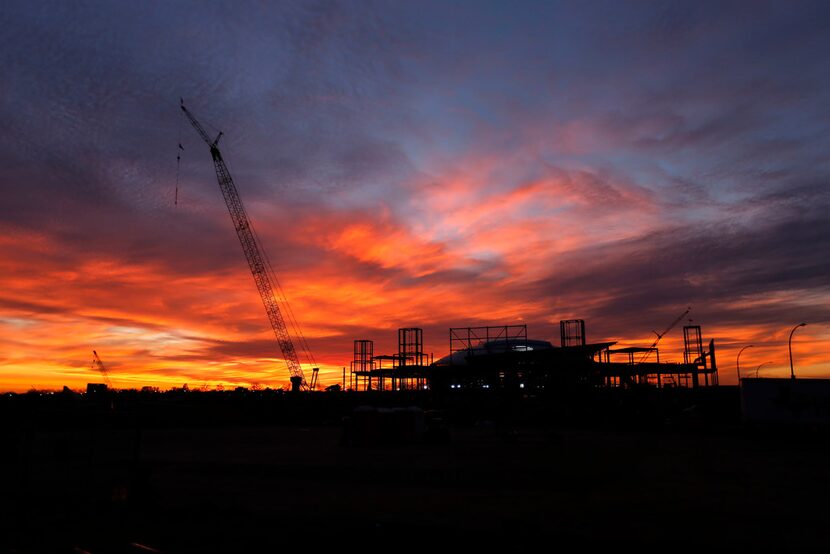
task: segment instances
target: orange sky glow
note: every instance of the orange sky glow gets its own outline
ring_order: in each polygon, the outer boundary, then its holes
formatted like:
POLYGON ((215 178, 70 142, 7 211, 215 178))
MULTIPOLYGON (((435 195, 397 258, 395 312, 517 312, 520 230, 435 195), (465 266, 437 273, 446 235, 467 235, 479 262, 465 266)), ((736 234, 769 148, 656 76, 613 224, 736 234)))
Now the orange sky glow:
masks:
MULTIPOLYGON (((0 61, 4 76, 0 104, 0 391, 79 389, 102 378, 92 367, 92 350, 98 351, 116 387, 288 387, 288 374, 217 185, 209 149, 181 115, 180 97, 211 135, 223 133, 219 146, 267 255, 318 364, 320 387, 340 382, 357 338, 375 340, 375 354, 395 354, 398 328, 423 327, 426 351, 438 358, 449 353, 449 327, 527 324, 529 337, 559 343, 559 320, 585 319, 588 342, 618 341, 619 346, 648 346, 688 306, 706 341, 714 338, 722 384, 735 384, 737 352, 745 375, 789 376, 787 339, 794 324, 793 357, 797 376, 830 377, 830 198, 828 154, 826 20, 778 2, 756 7, 675 10, 610 3, 599 11, 589 3, 539 3, 522 10, 506 2, 489 11, 477 5, 426 9, 419 3, 373 3, 354 10, 336 2, 189 7, 170 2, 155 10, 140 2, 84 9, 65 3, 34 3, 10 10, 0 61)), ((682 323, 660 343, 661 360, 682 360, 682 323)))
MULTIPOLYGON (((561 307, 519 291, 555 266, 557 258, 602 238, 591 232, 559 233, 563 221, 527 218, 516 211, 527 204, 578 206, 583 198, 573 193, 558 200, 563 183, 530 183, 506 194, 493 193, 477 201, 472 187, 456 184, 426 193, 426 204, 432 204, 430 233, 401 225, 382 209, 372 215, 326 225, 316 216, 292 224, 298 228, 320 230, 293 239, 322 253, 312 264, 296 268, 287 259, 277 262, 277 272, 320 367, 321 386, 341 382, 342 367, 349 367, 352 339, 373 338, 378 353, 393 353, 398 326, 426 327, 426 349, 439 357, 448 353, 448 326, 491 324, 529 324, 529 336, 557 343, 558 319, 578 317, 609 300, 601 290, 572 296, 561 307), (401 273, 409 279, 390 278, 377 271, 344 272, 349 263, 401 273), (440 240, 441 233, 458 228, 471 240, 440 240), (431 282, 424 277, 457 270, 458 276, 431 282), (504 263, 488 264, 487 256, 497 256, 504 263), (475 279, 465 277, 465 271, 475 271, 475 279)), ((3 300, 0 341, 4 353, 0 367, 0 390, 81 388, 100 379, 91 364, 91 350, 100 352, 115 387, 252 386, 286 387, 288 375, 241 252, 234 252, 222 271, 190 275, 172 274, 162 263, 83 254, 51 237, 8 229, 0 242, 3 300)), ((716 338, 722 383, 734 382, 736 350, 747 344, 756 345, 743 353, 741 363, 745 376, 763 363, 760 374, 773 377, 790 374, 786 344, 789 329, 781 325, 725 325, 699 318, 693 305, 692 318, 703 326, 704 338, 716 338)), ((793 344, 800 376, 830 376, 829 326, 818 324, 798 330, 793 344)), ((622 345, 647 345, 668 322, 665 318, 640 326, 596 336, 592 319, 587 318, 589 341, 616 340, 622 345)), ((746 310, 761 304, 806 301, 795 292, 772 298, 739 298, 723 308, 746 310)), ((674 362, 682 358, 680 325, 661 342, 661 359, 674 362)), ((266 248, 281 235, 268 226, 261 234, 266 248)), ((611 213, 597 221, 597 227, 615 226, 619 214, 611 213)), ((628 226, 627 233, 642 233, 642 228, 628 226)), ((227 221, 227 240, 235 239, 227 221)), ((639 225, 648 226, 648 216, 639 225)))

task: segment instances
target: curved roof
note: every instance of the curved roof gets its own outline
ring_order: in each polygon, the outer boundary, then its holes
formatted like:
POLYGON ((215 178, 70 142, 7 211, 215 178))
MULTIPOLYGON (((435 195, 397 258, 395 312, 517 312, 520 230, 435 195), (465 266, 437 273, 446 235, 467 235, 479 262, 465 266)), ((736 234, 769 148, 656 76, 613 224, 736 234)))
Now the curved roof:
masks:
POLYGON ((502 339, 484 342, 470 349, 461 350, 454 352, 447 356, 435 361, 434 365, 466 365, 468 356, 485 355, 500 353, 511 351, 520 352, 525 351, 554 349, 554 347, 549 341, 530 339, 519 341, 506 341, 502 339))

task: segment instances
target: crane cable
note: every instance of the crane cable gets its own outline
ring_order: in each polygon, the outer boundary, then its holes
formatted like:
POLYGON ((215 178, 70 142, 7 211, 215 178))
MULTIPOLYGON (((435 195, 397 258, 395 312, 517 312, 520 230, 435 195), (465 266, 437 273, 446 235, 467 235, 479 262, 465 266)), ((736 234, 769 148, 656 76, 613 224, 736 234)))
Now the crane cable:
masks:
MULTIPOLYGON (((178 109, 180 115, 178 127, 177 165, 176 174, 176 179, 174 199, 174 205, 178 206, 178 192, 180 180, 180 175, 181 155, 184 150, 182 142, 182 122, 185 118, 185 113, 178 109)), ((202 123, 215 132, 219 132, 217 128, 208 122, 202 123)))
MULTIPOLYGON (((303 353, 306 360, 312 367, 317 367, 317 363, 315 358, 296 317, 279 280, 274 270, 267 252, 264 248, 260 248, 260 252, 264 260, 266 272, 274 286, 272 290, 275 294, 277 300, 284 308, 286 319, 299 343, 300 349, 303 353)), ((263 244, 257 232, 255 224, 250 217, 246 214, 250 229, 257 244, 261 245, 263 244)), ((209 122, 205 124, 216 130, 209 122)))
MULTIPOLYGON (((275 286, 275 291, 277 294, 278 300, 286 309, 287 319, 300 343, 300 346, 307 360, 313 368, 317 366, 316 360, 301 329, 298 321, 278 279, 266 251, 263 248, 262 254, 266 264, 266 268, 275 286)), ((251 228, 256 240, 259 244, 263 244, 255 228, 251 222, 251 228)))
MULTIPOLYGON (((306 360, 312 367, 317 367, 317 362, 308 343, 278 278, 274 270, 267 252, 263 247, 259 249, 265 263, 266 269, 271 281, 274 285, 273 290, 279 303, 285 307, 285 318, 293 331, 294 336, 298 339, 300 349, 303 353, 306 360)), ((246 214, 250 229, 257 244, 261 245, 263 244, 257 232, 256 227, 252 219, 246 214)), ((219 130, 211 125, 208 121, 206 125, 217 131, 219 130)))
POLYGON ((174 200, 174 205, 177 206, 178 204, 178 193, 180 174, 180 170, 181 154, 184 149, 182 143, 182 133, 181 129, 182 123, 182 118, 184 117, 184 113, 180 110, 180 116, 178 128, 178 137, 177 158, 176 180, 174 200))

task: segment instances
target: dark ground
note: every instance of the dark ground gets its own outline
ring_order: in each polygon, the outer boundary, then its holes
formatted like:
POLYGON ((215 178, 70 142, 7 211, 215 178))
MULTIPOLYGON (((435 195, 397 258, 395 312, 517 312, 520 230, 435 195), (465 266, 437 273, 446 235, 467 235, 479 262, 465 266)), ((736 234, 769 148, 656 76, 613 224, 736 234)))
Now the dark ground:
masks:
POLYGON ((2 404, 5 488, 0 547, 11 552, 147 552, 146 546, 162 552, 271 552, 300 541, 309 546, 333 543, 375 550, 455 542, 484 545, 509 542, 516 548, 540 539, 551 545, 608 546, 651 546, 675 550, 692 548, 779 549, 825 548, 828 540, 830 436, 824 429, 762 430, 741 427, 733 405, 738 397, 723 386, 715 398, 674 399, 656 409, 654 399, 605 398, 574 420, 562 403, 529 399, 508 402, 466 398, 443 402, 444 410, 427 412, 428 432, 420 441, 371 440, 344 432, 343 414, 351 414, 353 405, 378 398, 341 395, 335 399, 296 402, 288 398, 215 397, 211 400, 163 396, 93 403, 88 399, 7 397, 2 404))

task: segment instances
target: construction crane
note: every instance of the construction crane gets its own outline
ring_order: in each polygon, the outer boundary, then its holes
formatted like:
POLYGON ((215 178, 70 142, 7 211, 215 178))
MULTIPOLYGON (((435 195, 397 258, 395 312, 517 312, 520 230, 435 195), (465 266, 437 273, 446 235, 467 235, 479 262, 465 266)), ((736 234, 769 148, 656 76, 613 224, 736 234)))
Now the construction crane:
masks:
POLYGON ((279 306, 279 302, 275 292, 277 288, 270 277, 267 264, 234 182, 219 150, 218 143, 222 135, 220 131, 213 140, 181 100, 181 109, 199 135, 209 147, 214 164, 217 179, 250 269, 284 359, 289 371, 292 390, 308 389, 296 351, 279 306))
POLYGON ((109 378, 107 370, 104 365, 99 356, 95 350, 93 350, 93 369, 97 369, 101 373, 108 388, 113 388, 112 384, 109 378))
MULTIPOLYGON (((692 307, 689 307, 679 316, 661 333, 657 333, 656 331, 652 331, 657 337, 654 341, 650 347, 644 354, 638 363, 643 363, 656 348, 661 339, 675 327, 684 317, 690 313, 692 307)), ((659 362, 659 355, 658 360, 659 362)))

